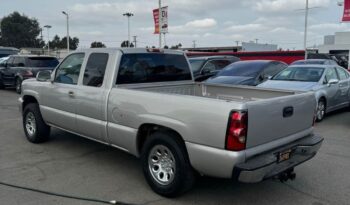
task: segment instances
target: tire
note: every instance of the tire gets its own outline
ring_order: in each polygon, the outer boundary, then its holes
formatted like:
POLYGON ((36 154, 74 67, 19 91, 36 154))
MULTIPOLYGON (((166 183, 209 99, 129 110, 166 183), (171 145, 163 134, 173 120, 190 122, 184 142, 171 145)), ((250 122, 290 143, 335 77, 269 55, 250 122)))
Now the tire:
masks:
POLYGON ((321 98, 318 102, 317 107, 316 120, 317 122, 321 122, 324 118, 326 113, 326 100, 323 98, 321 98))
POLYGON ((144 145, 141 152, 141 161, 144 175, 149 185, 153 191, 160 195, 167 197, 175 197, 180 195, 191 189, 195 182, 195 173, 190 164, 185 146, 182 140, 175 134, 167 132, 156 132, 149 136, 144 145))
POLYGON ((0 75, 0 89, 4 89, 5 87, 2 80, 1 73, 0 75))
POLYGON ((22 81, 19 77, 17 78, 16 79, 15 84, 16 92, 19 94, 21 94, 22 90, 22 81))
POLYGON ((27 105, 26 105, 23 112, 23 126, 26 137, 30 142, 35 143, 41 143, 47 141, 49 138, 50 132, 50 128, 44 121, 42 117, 40 112, 39 105, 35 103, 31 103, 27 105))

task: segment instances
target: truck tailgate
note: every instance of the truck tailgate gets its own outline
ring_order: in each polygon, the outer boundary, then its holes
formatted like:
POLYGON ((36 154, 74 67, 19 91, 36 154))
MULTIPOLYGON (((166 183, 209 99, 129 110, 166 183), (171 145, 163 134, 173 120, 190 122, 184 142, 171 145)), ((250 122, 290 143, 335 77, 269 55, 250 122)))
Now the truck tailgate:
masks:
POLYGON ((316 100, 313 93, 309 92, 310 93, 304 93, 258 101, 247 102, 248 114, 248 131, 246 147, 250 148, 282 138, 289 136, 308 129, 312 127, 316 106, 316 100))

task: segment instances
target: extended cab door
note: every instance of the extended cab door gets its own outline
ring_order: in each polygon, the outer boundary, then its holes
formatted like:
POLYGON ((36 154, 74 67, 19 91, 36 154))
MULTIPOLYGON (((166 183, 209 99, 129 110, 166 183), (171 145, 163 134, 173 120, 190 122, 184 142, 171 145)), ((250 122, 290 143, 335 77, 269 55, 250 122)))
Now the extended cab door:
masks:
POLYGON ((41 94, 42 94, 42 104, 41 108, 44 119, 49 123, 64 129, 75 132, 77 131, 76 120, 76 110, 77 102, 76 97, 77 85, 81 68, 84 61, 85 53, 73 53, 64 59, 63 61, 56 70, 54 74, 54 81, 46 86, 42 88, 41 94))
MULTIPOLYGON (((94 139, 99 141, 106 142, 106 128, 107 124, 106 119, 106 105, 108 93, 108 89, 106 87, 105 73, 109 60, 110 53, 106 52, 93 52, 91 53, 86 53, 87 61, 85 68, 86 69, 82 69, 81 80, 79 80, 78 87, 76 91, 75 99, 78 105, 76 110, 77 118, 77 125, 78 133, 83 135, 94 139)), ((112 64, 109 66, 113 66, 112 64)))

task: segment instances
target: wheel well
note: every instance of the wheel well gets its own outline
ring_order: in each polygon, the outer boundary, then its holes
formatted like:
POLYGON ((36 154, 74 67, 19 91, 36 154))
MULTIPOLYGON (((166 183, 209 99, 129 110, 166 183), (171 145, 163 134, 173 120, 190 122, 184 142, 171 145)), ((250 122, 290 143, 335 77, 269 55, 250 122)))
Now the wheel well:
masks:
POLYGON ((327 101, 325 97, 323 96, 319 98, 319 101, 323 100, 325 103, 325 105, 327 105, 327 101))
POLYGON ((137 149, 138 153, 141 153, 142 148, 148 136, 155 132, 159 132, 172 133, 173 135, 174 136, 179 138, 184 144, 185 145, 184 141, 181 135, 176 131, 170 128, 163 126, 155 124, 142 124, 138 130, 137 139, 137 149))
POLYGON ((22 111, 28 104, 33 103, 37 103, 38 105, 38 102, 35 97, 26 95, 26 96, 23 97, 22 111))

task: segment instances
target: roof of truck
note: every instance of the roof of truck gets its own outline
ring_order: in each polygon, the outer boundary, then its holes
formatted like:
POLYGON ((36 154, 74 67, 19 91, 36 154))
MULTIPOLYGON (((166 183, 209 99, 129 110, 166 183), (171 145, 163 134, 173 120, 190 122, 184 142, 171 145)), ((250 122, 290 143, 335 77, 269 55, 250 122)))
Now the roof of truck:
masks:
POLYGON ((155 53, 159 52, 171 54, 184 54, 184 52, 179 50, 166 49, 150 48, 91 48, 87 49, 81 49, 74 51, 77 52, 94 52, 98 51, 101 52, 106 51, 104 52, 116 51, 120 51, 124 53, 155 53))

